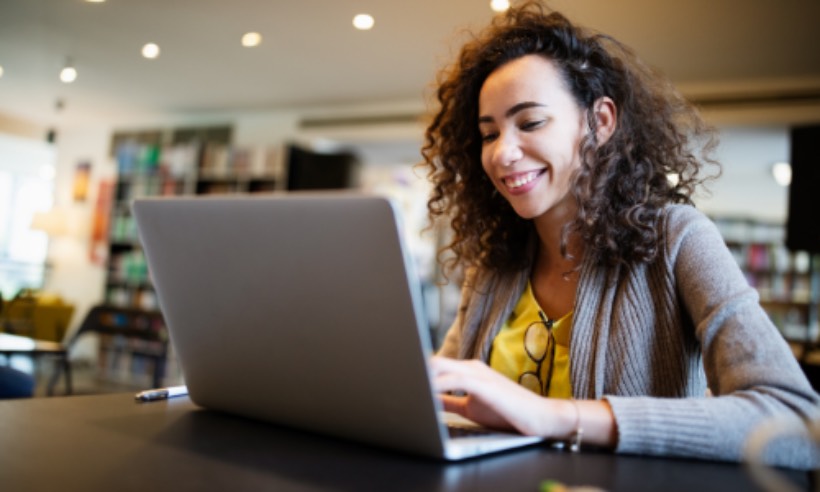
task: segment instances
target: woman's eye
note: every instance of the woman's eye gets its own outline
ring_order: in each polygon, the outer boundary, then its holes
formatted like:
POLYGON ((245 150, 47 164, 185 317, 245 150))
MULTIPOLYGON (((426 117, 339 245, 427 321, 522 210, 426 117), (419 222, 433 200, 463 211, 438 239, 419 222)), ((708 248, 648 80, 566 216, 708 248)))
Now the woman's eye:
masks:
POLYGON ((486 133, 481 135, 481 141, 485 143, 488 143, 494 141, 497 137, 498 133, 486 133))
POLYGON ((530 131, 538 128, 543 125, 544 121, 542 120, 532 120, 534 121, 529 121, 525 122, 520 125, 520 129, 524 131, 530 131))

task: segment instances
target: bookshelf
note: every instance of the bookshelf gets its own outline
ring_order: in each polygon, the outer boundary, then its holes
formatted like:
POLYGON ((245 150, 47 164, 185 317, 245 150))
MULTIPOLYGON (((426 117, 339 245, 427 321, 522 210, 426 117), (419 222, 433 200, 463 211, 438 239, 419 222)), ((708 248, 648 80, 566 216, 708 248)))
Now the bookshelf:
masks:
POLYGON ((110 210, 108 254, 103 306, 145 313, 153 321, 142 331, 135 329, 107 332, 100 337, 100 359, 103 378, 124 383, 140 384, 146 380, 146 359, 161 356, 168 352, 168 377, 173 377, 173 354, 167 351, 167 337, 162 319, 149 313, 159 313, 159 307, 131 209, 132 200, 143 197, 243 193, 268 193, 283 189, 287 185, 283 175, 280 149, 239 148, 231 145, 232 129, 227 126, 216 126, 114 133, 110 149, 116 163, 117 173, 110 210))
POLYGON ((785 247, 785 229, 784 224, 739 218, 719 217, 713 219, 724 238, 728 247, 743 271, 750 285, 758 291, 761 305, 787 340, 808 346, 816 344, 820 335, 818 324, 818 294, 820 290, 820 257, 804 251, 791 251, 785 247))
POLYGON ((204 127, 142 132, 118 133, 112 137, 112 150, 117 166, 117 177, 110 216, 108 263, 105 290, 105 305, 156 311, 158 307, 130 207, 133 200, 140 197, 243 193, 261 193, 272 192, 285 188, 279 149, 245 149, 231 146, 231 127, 204 127))

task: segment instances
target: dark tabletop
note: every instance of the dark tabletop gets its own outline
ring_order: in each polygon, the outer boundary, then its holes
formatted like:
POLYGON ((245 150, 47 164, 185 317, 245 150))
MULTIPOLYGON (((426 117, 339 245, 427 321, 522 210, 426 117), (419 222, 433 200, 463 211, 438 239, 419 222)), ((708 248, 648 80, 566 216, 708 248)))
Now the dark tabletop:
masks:
MULTIPOLYGON (((697 491, 758 490, 743 466, 736 464, 629 456, 590 452, 573 454, 538 446, 452 464, 421 458, 196 408, 186 397, 148 403, 135 403, 132 393, 0 401, 0 491, 199 491, 203 490, 396 491, 538 491, 541 483, 549 478, 570 485, 592 485, 615 491, 697 491)), ((804 473, 789 472, 790 478, 805 489, 808 480, 804 473)))

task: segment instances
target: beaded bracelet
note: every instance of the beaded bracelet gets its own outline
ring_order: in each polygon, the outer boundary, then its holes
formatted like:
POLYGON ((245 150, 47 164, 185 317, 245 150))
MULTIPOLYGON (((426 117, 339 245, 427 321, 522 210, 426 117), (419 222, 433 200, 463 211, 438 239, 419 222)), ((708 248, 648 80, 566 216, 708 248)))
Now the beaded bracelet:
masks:
POLYGON ((581 447, 582 440, 583 434, 583 428, 581 425, 581 416, 580 409, 576 400, 572 399, 571 402, 575 410, 576 418, 575 429, 568 441, 569 451, 572 452, 579 452, 581 447))
POLYGON ((575 453, 580 451, 584 429, 581 425, 580 409, 576 400, 572 399, 568 401, 573 405, 576 417, 575 420, 574 430, 566 440, 553 441, 551 447, 564 450, 575 453))

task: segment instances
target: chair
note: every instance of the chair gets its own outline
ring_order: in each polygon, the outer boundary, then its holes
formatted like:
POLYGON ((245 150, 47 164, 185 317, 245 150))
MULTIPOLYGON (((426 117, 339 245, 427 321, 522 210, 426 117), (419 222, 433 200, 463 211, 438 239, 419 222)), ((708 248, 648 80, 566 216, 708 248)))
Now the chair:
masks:
POLYGON ((154 387, 161 387, 165 373, 165 369, 168 347, 168 337, 161 311, 147 311, 134 308, 128 308, 105 305, 98 305, 91 308, 79 327, 66 344, 69 350, 77 341, 81 337, 89 333, 95 333, 107 339, 116 354, 127 352, 133 356, 141 357, 153 361, 152 382, 154 387))
POLYGON ((8 358, 14 355, 23 355, 35 358, 43 356, 57 357, 57 366, 54 373, 48 383, 47 388, 47 395, 52 396, 54 393, 54 388, 61 374, 65 375, 66 394, 71 394, 72 390, 71 369, 68 357, 68 349, 63 343, 48 341, 34 339, 27 337, 5 333, 0 333, 0 353, 8 358))
POLYGON ((66 302, 59 296, 28 289, 23 289, 2 307, 2 331, 12 334, 25 336, 41 340, 59 342, 63 340, 74 311, 74 306, 66 302))
POLYGON ((36 300, 31 291, 27 289, 23 289, 9 301, 0 301, 0 313, 2 313, 2 331, 13 335, 32 336, 34 332, 33 320, 34 318, 34 310, 36 306, 36 300))
MULTIPOLYGON (((69 363, 67 346, 59 342, 40 340, 25 336, 9 333, 0 333, 0 354, 4 355, 8 362, 13 355, 23 355, 33 358, 38 358, 42 356, 57 357, 57 367, 47 386, 47 392, 49 396, 53 395, 55 386, 61 373, 65 375, 66 389, 66 394, 72 393, 71 370, 69 363)), ((10 303, 5 303, 0 295, 0 313, 4 313, 2 325, 4 329, 15 328, 19 329, 21 324, 12 324, 6 316, 10 303)), ((19 300, 20 296, 16 296, 15 301, 19 300)), ((28 303, 27 297, 22 302, 28 303)), ((30 308, 27 303, 24 309, 30 308)))

